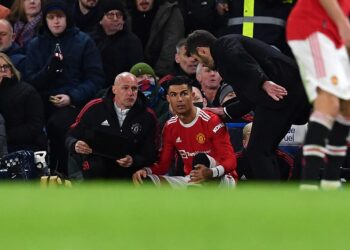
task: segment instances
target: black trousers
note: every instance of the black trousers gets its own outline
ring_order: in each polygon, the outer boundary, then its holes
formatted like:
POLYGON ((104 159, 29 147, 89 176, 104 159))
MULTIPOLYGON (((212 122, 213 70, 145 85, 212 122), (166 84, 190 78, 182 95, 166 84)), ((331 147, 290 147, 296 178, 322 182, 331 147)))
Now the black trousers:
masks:
POLYGON ((252 129, 249 142, 247 148, 247 157, 253 171, 254 179, 261 180, 280 180, 280 173, 275 152, 280 142, 287 133, 292 124, 305 124, 308 119, 311 107, 305 98, 297 98, 289 97, 289 101, 280 109, 274 109, 263 106, 256 106, 252 129))
POLYGON ((47 122, 47 133, 49 141, 49 160, 51 172, 56 171, 67 175, 67 163, 68 151, 65 146, 66 135, 70 126, 73 124, 80 110, 80 109, 70 106, 66 106, 68 107, 59 108, 51 110, 47 122))

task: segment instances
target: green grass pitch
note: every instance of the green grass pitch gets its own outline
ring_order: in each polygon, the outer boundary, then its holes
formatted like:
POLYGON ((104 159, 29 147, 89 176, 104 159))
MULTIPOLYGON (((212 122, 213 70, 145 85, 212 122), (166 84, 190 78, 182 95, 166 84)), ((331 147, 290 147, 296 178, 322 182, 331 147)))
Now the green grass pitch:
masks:
POLYGON ((75 186, 71 188, 58 187, 42 188, 35 184, 6 183, 0 185, 1 200, 0 209, 0 249, 96 249, 100 250, 109 249, 234 249, 349 249, 350 188, 346 186, 340 191, 300 192, 296 184, 286 185, 252 185, 244 184, 231 191, 215 188, 194 188, 187 190, 158 189, 149 187, 136 188, 130 185, 103 184, 99 183, 75 186))

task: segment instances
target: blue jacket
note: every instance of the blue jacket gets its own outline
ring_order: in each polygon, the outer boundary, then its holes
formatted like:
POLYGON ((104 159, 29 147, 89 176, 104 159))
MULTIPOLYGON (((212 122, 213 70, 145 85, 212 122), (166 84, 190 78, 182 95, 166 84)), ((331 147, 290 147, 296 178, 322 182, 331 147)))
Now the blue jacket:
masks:
POLYGON ((104 77, 101 59, 98 49, 92 39, 86 34, 80 31, 75 27, 69 27, 63 34, 58 37, 54 37, 46 29, 28 44, 26 63, 26 75, 29 82, 46 98, 50 95, 65 94, 70 96, 72 104, 78 106, 82 106, 94 97, 96 93, 104 84, 104 77), (48 66, 54 54, 56 43, 59 43, 63 56, 63 73, 53 73, 48 70, 48 66))
POLYGON ((9 56, 12 62, 15 66, 20 72, 22 76, 22 79, 25 79, 25 60, 26 56, 25 55, 21 49, 16 43, 12 43, 12 45, 7 49, 3 52, 8 56, 9 56))

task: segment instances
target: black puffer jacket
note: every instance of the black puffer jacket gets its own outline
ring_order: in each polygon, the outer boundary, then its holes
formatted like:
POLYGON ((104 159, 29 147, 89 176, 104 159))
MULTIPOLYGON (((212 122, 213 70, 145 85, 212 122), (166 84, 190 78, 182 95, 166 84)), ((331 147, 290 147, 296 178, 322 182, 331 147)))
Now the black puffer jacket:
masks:
POLYGON ((44 132, 44 120, 43 105, 40 96, 32 86, 24 82, 14 79, 4 78, 0 84, 0 112, 3 116, 5 120, 8 148, 9 151, 14 151, 22 149, 27 149, 36 151, 39 150, 46 150, 47 146, 47 141, 44 132))

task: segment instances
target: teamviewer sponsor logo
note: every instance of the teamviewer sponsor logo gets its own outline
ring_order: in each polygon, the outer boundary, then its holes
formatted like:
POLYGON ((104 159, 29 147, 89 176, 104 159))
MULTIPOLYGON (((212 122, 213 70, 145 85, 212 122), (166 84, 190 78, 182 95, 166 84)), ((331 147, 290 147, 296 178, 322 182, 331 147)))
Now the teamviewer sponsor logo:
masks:
POLYGON ((186 159, 190 157, 193 157, 198 154, 201 153, 209 154, 212 151, 210 150, 202 151, 188 152, 184 150, 179 150, 180 156, 181 154, 182 159, 186 159))
POLYGON ((214 127, 213 132, 215 133, 221 128, 225 126, 224 123, 222 123, 218 124, 218 125, 214 127))

